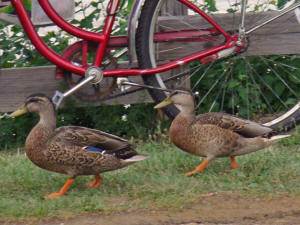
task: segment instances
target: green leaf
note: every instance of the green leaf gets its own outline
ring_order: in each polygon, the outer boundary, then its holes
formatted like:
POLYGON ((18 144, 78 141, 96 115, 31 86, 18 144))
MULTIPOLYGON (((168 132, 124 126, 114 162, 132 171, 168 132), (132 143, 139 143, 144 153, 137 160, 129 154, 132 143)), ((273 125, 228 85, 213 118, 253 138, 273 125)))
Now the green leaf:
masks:
POLYGON ((228 85, 227 88, 231 90, 232 89, 235 87, 236 87, 241 84, 240 83, 238 80, 231 80, 228 85))
POLYGON ((215 0, 205 0, 205 2, 208 7, 208 11, 213 12, 217 11, 216 5, 215 4, 215 0))

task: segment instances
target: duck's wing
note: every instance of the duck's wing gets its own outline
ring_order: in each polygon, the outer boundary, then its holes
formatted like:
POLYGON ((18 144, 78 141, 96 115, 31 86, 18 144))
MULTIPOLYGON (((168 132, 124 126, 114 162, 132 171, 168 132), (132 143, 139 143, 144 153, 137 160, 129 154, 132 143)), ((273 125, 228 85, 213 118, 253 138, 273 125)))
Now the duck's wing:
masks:
POLYGON ((209 124, 216 125, 221 128, 230 130, 238 133, 243 136, 248 137, 254 137, 264 135, 269 133, 273 130, 271 128, 267 127, 255 122, 248 120, 243 119, 238 117, 227 114, 221 113, 207 113, 197 116, 195 121, 196 123, 205 124, 209 124))
POLYGON ((110 154, 114 154, 118 158, 128 158, 132 156, 137 154, 135 150, 132 147, 128 140, 119 137, 114 135, 110 134, 97 130, 83 127, 73 126, 65 126, 56 129, 55 134, 51 139, 51 143, 62 146, 67 144, 72 145, 85 149, 86 151, 102 153, 110 154))
POLYGON ((94 146, 95 144, 102 143, 115 144, 113 143, 120 144, 128 144, 128 140, 122 138, 99 130, 76 126, 62 126, 64 127, 57 128, 55 131, 55 136, 58 137, 62 138, 62 141, 67 141, 81 146, 90 145, 94 146))

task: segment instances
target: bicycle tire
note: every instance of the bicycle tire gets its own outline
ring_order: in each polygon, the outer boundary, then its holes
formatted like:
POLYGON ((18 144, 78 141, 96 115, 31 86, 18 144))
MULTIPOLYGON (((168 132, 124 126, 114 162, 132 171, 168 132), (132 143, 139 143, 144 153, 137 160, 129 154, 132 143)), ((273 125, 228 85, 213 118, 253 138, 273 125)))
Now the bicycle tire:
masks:
MULTIPOLYGON (((168 1, 156 0, 146 0, 142 9, 140 19, 139 19, 136 37, 136 44, 138 63, 140 68, 147 68, 156 67, 160 63, 159 60, 161 59, 156 59, 156 52, 158 47, 153 41, 153 36, 154 30, 158 29, 155 24, 157 24, 157 19, 159 14, 161 14, 160 10, 162 3, 168 1)), ((272 118, 267 124, 271 124, 270 126, 275 129, 279 129, 279 127, 283 127, 289 129, 295 127, 295 121, 300 120, 300 111, 299 107, 293 114, 289 113, 289 109, 293 107, 300 100, 300 94, 298 90, 297 94, 293 94, 292 98, 293 103, 288 105, 284 105, 285 109, 276 109, 274 113, 278 115, 283 113, 281 112, 286 110, 286 116, 276 116, 276 118, 272 118), (273 123, 270 121, 276 121, 273 123)), ((148 85, 171 88, 163 81, 163 77, 158 74, 152 74, 143 76, 143 81, 148 85)), ((163 100, 167 95, 165 92, 156 90, 149 90, 149 92, 155 102, 159 102, 163 100)), ((179 110, 174 106, 162 109, 170 118, 174 118, 178 114, 179 110)), ((248 116, 241 116, 237 110, 230 112, 223 110, 223 111, 243 117, 247 117, 248 119, 252 119, 248 111, 248 116)), ((204 65, 204 68, 213 65, 213 69, 223 64, 216 62, 208 65, 204 65)), ((298 64, 296 77, 296 78, 299 83, 300 77, 299 68, 300 64, 298 64)), ((298 56, 296 57, 297 63, 300 62, 300 57, 298 56)), ((176 85, 176 83, 174 88, 179 88, 181 87, 176 85)), ((224 60, 225 65, 229 60, 224 60)), ((167 62, 173 59, 166 59, 167 62)), ((294 89, 298 89, 295 85, 294 89)), ((236 30, 233 27, 232 30, 236 30)))
MULTIPOLYGON (((138 24, 137 32, 136 37, 136 50, 139 68, 149 68, 154 67, 151 61, 149 51, 147 44, 149 44, 149 36, 145 32, 149 32, 152 20, 153 13, 155 10, 159 1, 158 0, 150 1, 146 0, 142 9, 140 18, 138 24)), ((155 73, 150 75, 144 76, 142 77, 145 84, 160 87, 164 87, 166 86, 157 79, 155 73)), ((162 91, 155 90, 149 89, 148 91, 150 95, 153 99, 157 103, 164 100, 166 97, 166 93, 162 91)), ((173 105, 166 106, 162 109, 167 116, 173 119, 179 112, 178 108, 173 105)))
POLYGON ((265 125, 272 128, 277 134, 284 133, 293 129, 298 125, 300 124, 300 102, 297 104, 292 108, 288 111, 284 113, 280 116, 276 118, 265 123, 263 124, 265 125))

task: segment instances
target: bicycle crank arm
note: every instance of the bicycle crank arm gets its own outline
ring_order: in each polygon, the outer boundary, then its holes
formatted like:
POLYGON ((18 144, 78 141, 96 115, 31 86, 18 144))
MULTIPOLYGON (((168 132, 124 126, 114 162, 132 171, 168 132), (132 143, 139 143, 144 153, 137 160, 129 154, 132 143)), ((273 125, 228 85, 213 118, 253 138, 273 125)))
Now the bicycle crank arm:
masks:
POLYGON ((57 109, 65 97, 66 97, 77 91, 79 89, 90 82, 93 84, 97 84, 101 82, 103 78, 103 71, 98 67, 94 66, 90 66, 86 71, 85 74, 85 78, 79 83, 73 87, 69 90, 63 93, 56 91, 53 97, 52 96, 52 101, 56 108, 57 109))
POLYGON ((89 76, 83 80, 75 86, 69 90, 63 93, 57 90, 55 92, 54 96, 52 97, 52 101, 56 108, 57 110, 59 106, 60 105, 64 98, 72 94, 85 85, 91 81, 96 77, 94 76, 89 76))

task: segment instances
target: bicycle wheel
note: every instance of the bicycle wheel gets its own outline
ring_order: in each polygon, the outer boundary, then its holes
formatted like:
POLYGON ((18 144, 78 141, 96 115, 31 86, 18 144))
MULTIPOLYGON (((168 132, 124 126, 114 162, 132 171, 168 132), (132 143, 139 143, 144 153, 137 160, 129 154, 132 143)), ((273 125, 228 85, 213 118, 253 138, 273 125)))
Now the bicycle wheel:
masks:
MULTIPOLYGON (((196 97, 197 113, 214 111, 230 113, 238 116, 263 122, 271 119, 268 125, 272 127, 292 127, 294 123, 294 118, 299 119, 299 113, 300 104, 296 104, 300 98, 300 91, 299 87, 300 81, 300 47, 294 42, 289 42, 289 51, 278 50, 277 46, 283 44, 274 42, 266 46, 264 41, 257 37, 263 33, 270 35, 270 39, 277 36, 276 32, 281 28, 278 23, 292 22, 291 27, 285 27, 285 34, 280 34, 283 39, 288 35, 296 35, 292 40, 296 40, 300 33, 300 27, 294 13, 290 12, 278 20, 266 25, 263 30, 251 33, 247 38, 248 52, 218 61, 210 62, 203 64, 197 61, 165 73, 147 75, 143 77, 144 82, 149 85, 171 88, 177 88, 189 86, 193 92, 199 94, 196 97), (289 112, 287 111, 294 106, 292 111, 280 117, 282 113, 289 112)), ((138 62, 141 68, 147 68, 156 67, 164 63, 197 51, 201 51, 224 42, 224 38, 217 33, 196 37, 183 41, 179 39, 171 40, 157 41, 153 35, 165 32, 172 32, 194 30, 198 29, 204 31, 212 26, 205 21, 202 17, 194 13, 180 2, 172 0, 146 0, 142 10, 138 25, 136 40, 138 62)), ((237 32, 240 18, 236 14, 239 4, 234 4, 225 15, 215 13, 210 16, 228 32, 237 32)), ((272 13, 264 13, 263 9, 257 14, 246 16, 246 30, 272 13)), ((165 92, 154 90, 149 90, 151 95, 156 103, 167 97, 165 92)), ((177 115, 178 109, 173 106, 165 109, 165 113, 172 118, 177 115)), ((205 9, 215 10, 213 6, 203 5, 205 9)), ((257 7, 248 7, 246 11, 257 10, 257 7)))

